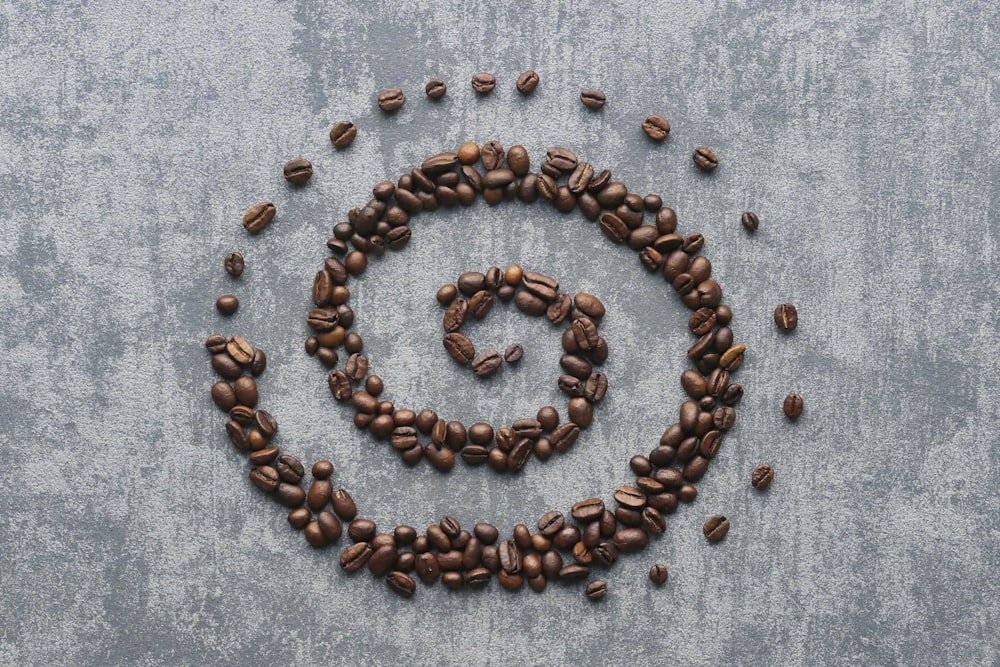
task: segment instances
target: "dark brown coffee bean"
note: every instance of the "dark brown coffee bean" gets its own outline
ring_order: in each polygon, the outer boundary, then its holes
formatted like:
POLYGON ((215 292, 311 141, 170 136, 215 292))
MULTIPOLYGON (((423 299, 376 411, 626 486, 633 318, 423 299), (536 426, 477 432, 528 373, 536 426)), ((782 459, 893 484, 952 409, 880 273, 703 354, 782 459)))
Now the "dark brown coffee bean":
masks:
POLYGON ((718 159, 714 152, 704 147, 700 147, 695 149, 692 155, 693 160, 696 166, 703 171, 709 172, 717 168, 718 164, 718 159))
POLYGON ((211 365, 218 375, 228 380, 234 380, 242 375, 243 369, 241 365, 237 363, 227 354, 216 354, 212 356, 211 365))
POLYGON ((377 100, 379 108, 386 112, 393 112, 405 105, 406 97, 402 90, 398 88, 388 88, 379 92, 377 100))
POLYGON ((508 574, 517 574, 521 571, 522 565, 522 559, 520 550, 513 540, 506 540, 499 545, 498 551, 501 569, 508 574))
POLYGON ((671 129, 670 123, 665 119, 656 115, 650 115, 642 122, 642 129, 650 138, 656 141, 663 141, 667 136, 671 129))
POLYGON ((211 390, 211 395, 213 400, 218 407, 227 412, 237 405, 237 399, 232 386, 227 382, 223 380, 212 385, 211 390))
POLYGON ((596 403, 602 401, 606 394, 608 386, 607 376, 599 372, 591 374, 588 378, 583 389, 585 398, 592 403, 596 403))
POLYGON ((797 420, 801 415, 803 408, 803 399, 798 393, 791 393, 786 396, 783 405, 783 411, 786 417, 791 420, 797 420))
POLYGON ((274 204, 270 202, 260 202, 249 209, 244 215, 242 221, 243 226, 249 233, 254 234, 258 233, 268 226, 275 216, 276 212, 274 204))
POLYGON ((331 392, 336 400, 341 401, 351 398, 353 391, 348 377, 343 371, 337 370, 329 372, 328 379, 328 384, 331 392))
POLYGON ((377 532, 377 528, 376 523, 368 519, 360 518, 352 521, 348 524, 347 531, 349 538, 356 542, 370 542, 375 536, 377 532))
POLYGON ((504 351, 504 361, 510 364, 517 364, 522 358, 524 353, 523 348, 520 344, 512 344, 504 351))
POLYGON ((273 492, 277 489, 280 482, 279 474, 273 467, 264 465, 254 468, 250 471, 249 476, 251 482, 260 489, 267 493, 273 492))
MULTIPOLYGON (((498 170, 503 165, 505 154, 503 147, 498 141, 489 141, 482 145, 481 156, 481 161, 487 172, 488 177, 490 171, 498 170)), ((503 187, 506 183, 501 184, 489 182, 488 178, 484 176, 484 187, 503 187)))
POLYGON ((243 273, 245 266, 244 258, 241 253, 233 251, 227 254, 224 259, 224 267, 227 273, 234 278, 238 277, 243 273))
POLYGON ((573 333, 577 344, 581 350, 588 351, 596 347, 598 340, 598 335, 597 328, 593 321, 587 317, 581 317, 574 320, 572 324, 573 333))
POLYGON ((538 528, 542 535, 552 537, 562 529, 564 525, 564 518, 561 512, 554 510, 542 515, 537 524, 538 528))
POLYGON ((567 451, 576 441, 579 435, 580 428, 575 422, 568 422, 559 426, 552 434, 550 438, 552 447, 558 452, 563 453, 567 451))
POLYGON ((284 506, 292 508, 297 507, 303 504, 305 500, 305 491, 300 487, 294 484, 281 482, 278 486, 274 494, 275 500, 284 506))
POLYGON ((344 371, 347 377, 355 381, 359 381, 367 375, 368 371, 368 358, 364 355, 359 353, 355 353, 350 355, 345 365, 344 371))
POLYGON ((725 351, 721 356, 719 360, 719 365, 727 371, 732 372, 736 370, 742 365, 744 360, 745 346, 741 344, 734 344, 725 351))
POLYGON ((614 493, 615 500, 622 506, 632 509, 642 509, 646 504, 646 496, 640 489, 630 486, 620 486, 614 493))
POLYGON ((602 231, 611 241, 617 244, 623 243, 629 234, 629 230, 626 224, 616 215, 612 213, 606 213, 600 217, 599 225, 602 231))
POLYGON ((717 542, 723 539, 729 531, 730 525, 730 521, 721 515, 713 515, 704 523, 703 532, 706 538, 712 542, 717 542))
POLYGON ((605 510, 605 503, 599 498, 592 498, 580 501, 574 504, 571 511, 573 518, 582 522, 589 522, 598 520, 603 514, 605 510))
POLYGON ((533 70, 529 69, 522 73, 518 78, 516 82, 516 89, 523 95, 530 95, 535 89, 539 82, 539 75, 533 70))
POLYGON ((598 89, 589 88, 581 91, 580 99, 584 106, 588 107, 589 109, 596 110, 600 109, 605 105, 606 99, 605 93, 598 89))
POLYGON ((239 309, 239 302, 238 298, 232 295, 223 295, 218 298, 215 305, 220 313, 225 316, 231 316, 239 309))
POLYGON ((206 339, 205 346, 209 353, 216 354, 226 351, 227 343, 227 339, 220 334, 213 334, 206 339))
POLYGON ((539 316, 547 313, 548 304, 546 301, 525 290, 517 290, 515 297, 515 304, 519 310, 530 316, 539 316))
POLYGON ((445 331, 450 333, 457 332, 464 322, 468 309, 468 301, 464 298, 458 296, 449 306, 444 317, 444 325, 445 331))
POLYGON ((553 324, 558 325, 562 323, 569 316, 572 309, 572 301, 568 294, 562 293, 557 293, 554 300, 549 305, 546 312, 547 319, 553 324))
POLYGON ((352 521, 357 516, 357 508, 353 499, 347 491, 343 489, 339 489, 332 497, 332 501, 333 508, 339 518, 345 521, 352 521))
POLYGON ((386 581, 389 588, 398 595, 406 599, 410 598, 415 594, 416 586, 415 582, 409 575, 404 572, 398 570, 392 572, 387 576, 386 581))
POLYGON ((261 375, 266 370, 267 360, 266 352, 261 349, 256 349, 251 362, 251 371, 252 375, 257 376, 261 375))
POLYGON ((759 226, 759 218, 757 214, 751 211, 745 211, 741 217, 741 225, 750 233, 756 232, 759 226))
POLYGON ((629 553, 639 551, 646 547, 648 543, 648 535, 643 529, 635 527, 619 529, 613 536, 614 544, 620 552, 629 553))
POLYGON ((774 477, 774 470, 772 466, 768 464, 761 464, 755 468, 752 474, 751 483, 754 488, 762 491, 768 488, 772 482, 774 477))
POLYGON ((739 403, 744 393, 742 386, 734 383, 728 386, 720 398, 723 403, 731 406, 739 403))
POLYGON ((701 374, 694 370, 689 369, 682 374, 681 379, 681 384, 686 393, 693 398, 698 399, 706 395, 707 389, 705 379, 701 374))
POLYGON ((444 81, 440 79, 431 79, 425 86, 425 92, 427 96, 434 100, 437 100, 443 97, 446 93, 447 87, 444 81))
POLYGON ((287 162, 283 168, 283 175, 286 181, 297 186, 303 184, 309 180, 313 173, 313 168, 311 162, 303 158, 297 157, 287 162))
POLYGON ((669 574, 666 566, 662 564, 655 564, 650 568, 649 575, 650 581, 658 586, 662 586, 668 579, 669 574))
POLYGON ((495 87, 496 81, 494 75, 490 73, 478 73, 472 77, 472 86, 476 93, 482 95, 490 93, 495 87))
POLYGON ((779 329, 783 332, 787 333, 796 329, 798 322, 797 310, 793 304, 787 303, 778 306, 774 312, 774 320, 779 329))
POLYGON ((466 337, 459 333, 449 333, 443 338, 444 347, 452 358, 460 364, 465 365, 469 363, 475 356, 475 350, 471 341, 466 337))
POLYGON ((592 601, 597 601, 606 597, 608 590, 607 585, 604 581, 596 580, 589 583, 588 584, 585 589, 585 594, 588 599, 592 601))
POLYGON ((559 570, 558 577, 560 580, 569 582, 582 580, 583 579, 590 575, 590 567, 579 563, 575 563, 573 564, 567 565, 559 570))
POLYGON ((487 290, 483 289, 473 294, 469 301, 468 311, 477 319, 482 319, 490 312, 493 306, 494 300, 493 294, 487 290))
POLYGON ((336 123, 331 129, 329 135, 331 141, 338 150, 342 150, 348 147, 356 137, 357 133, 357 128, 351 121, 343 120, 336 123))
POLYGON ((665 519, 659 510, 649 506, 643 508, 641 522, 642 528, 649 533, 658 535, 663 534, 666 528, 666 524, 665 519))
POLYGON ((398 553, 394 544, 384 544, 376 547, 374 541, 372 544, 373 553, 368 562, 369 571, 375 576, 382 576, 395 566, 396 561, 398 557, 398 553))
POLYGON ((483 378, 491 376, 498 370, 502 363, 503 359, 497 350, 490 349, 483 352, 478 355, 472 360, 471 365, 473 372, 479 377, 483 378))
POLYGON ((333 492, 331 483, 327 480, 323 479, 317 479, 312 483, 307 494, 307 504, 312 510, 317 511, 321 510, 330 501, 333 492))
POLYGON ((569 400, 568 407, 568 415, 571 422, 577 424, 579 428, 583 429, 589 427, 593 419, 593 408, 591 402, 583 397, 574 397, 569 400))

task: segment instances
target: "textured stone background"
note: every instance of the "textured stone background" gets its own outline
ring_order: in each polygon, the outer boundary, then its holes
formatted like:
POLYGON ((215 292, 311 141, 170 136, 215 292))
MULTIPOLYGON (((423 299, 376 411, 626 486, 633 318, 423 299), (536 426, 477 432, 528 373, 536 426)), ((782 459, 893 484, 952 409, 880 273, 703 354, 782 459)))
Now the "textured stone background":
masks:
POLYGON ((0 544, 0 661, 4 664, 198 664, 367 663, 998 664, 998 585, 998 267, 1000 10, 994 2, 751 3, 565 1, 504 8, 485 2, 198 2, 0 3, 0 544), (321 369, 302 352, 303 314, 330 228, 379 181, 467 138, 526 144, 537 161, 549 144, 570 146, 641 193, 659 191, 678 211, 683 231, 700 230, 749 355, 739 380, 748 388, 737 422, 693 503, 669 518, 668 534, 608 573, 609 597, 595 606, 576 587, 551 586, 545 594, 449 593, 438 584, 403 602, 365 574, 346 577, 335 564, 339 550, 314 551, 246 481, 247 464, 231 449, 207 392, 213 377, 201 342, 211 332, 243 333, 269 351, 272 365, 262 379, 263 404, 281 421, 280 445, 308 460, 329 456, 365 514, 383 524, 427 525, 449 511, 468 525, 482 518, 511 526, 624 482, 630 455, 648 451, 675 416, 688 343, 685 309, 662 284, 580 218, 516 204, 423 216, 407 252, 383 258, 353 289, 359 329, 396 405, 433 406, 447 418, 511 420, 554 400, 558 339, 548 326, 501 308, 473 332, 481 343, 528 342, 525 364, 483 384, 458 371, 441 347, 435 288, 464 271, 515 261, 558 276, 567 290, 591 290, 606 301, 612 389, 593 427, 570 453, 507 478, 459 465, 450 476, 403 466, 388 447, 359 434, 329 396, 321 369), (238 222, 246 207, 266 197, 277 202, 279 219, 259 238, 245 236, 238 222), (300 192, 283 184, 280 164, 296 154, 315 162, 316 178, 300 192), (351 150, 337 154, 325 136, 333 121, 353 118, 362 130, 351 150), (770 311, 787 299, 799 305, 801 328, 789 339, 776 334, 770 311), (401 113, 387 119, 374 106, 375 91, 401 85, 411 97, 401 113), (648 143, 638 125, 652 111, 669 117, 675 129, 663 145, 648 143), (727 541, 711 547, 700 534, 701 522, 717 511, 734 521, 727 541), (711 177, 695 173, 688 153, 702 143, 717 149, 723 165, 711 177), (779 403, 789 390, 801 391, 808 407, 799 424, 786 424, 779 403), (776 465, 776 482, 765 495, 749 488, 750 471, 764 460, 776 465), (250 267, 239 282, 227 279, 220 262, 230 249, 242 249, 250 267), (227 290, 240 295, 243 309, 229 322, 214 314, 213 299, 227 290), (530 66, 542 74, 537 94, 524 100, 512 89, 516 75, 530 66), (481 70, 495 71, 500 85, 490 97, 475 98, 467 81, 481 70), (610 101, 600 114, 580 107, 578 90, 602 86, 610 101), (449 95, 436 105, 422 96, 423 83, 436 75, 449 81, 449 95), (670 583, 654 590, 645 573, 655 560, 670 566, 670 583), (737 222, 746 207, 760 212, 762 230, 751 238, 737 222))

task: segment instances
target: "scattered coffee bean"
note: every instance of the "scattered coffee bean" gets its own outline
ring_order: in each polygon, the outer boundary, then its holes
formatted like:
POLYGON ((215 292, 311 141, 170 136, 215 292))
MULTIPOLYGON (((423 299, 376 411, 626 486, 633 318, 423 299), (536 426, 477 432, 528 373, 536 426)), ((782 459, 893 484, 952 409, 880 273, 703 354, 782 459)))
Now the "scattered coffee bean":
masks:
POLYGON ((483 352, 478 355, 472 360, 471 365, 474 373, 479 377, 483 378, 491 376, 498 370, 502 363, 503 359, 498 351, 492 349, 483 352))
POLYGON ((505 350, 504 359, 508 364, 516 364, 522 359, 524 350, 520 344, 512 344, 505 350))
POLYGON ((437 100, 444 96, 446 94, 447 88, 445 82, 440 79, 432 79, 425 85, 425 94, 432 99, 437 100))
POLYGON ((650 581, 659 586, 663 585, 668 579, 669 574, 666 566, 662 564, 654 564, 649 571, 649 575, 650 581))
POLYGON ((406 96, 400 88, 388 88, 381 91, 378 95, 378 104, 379 108, 386 112, 395 112, 405 104, 406 96))
POLYGON ((223 316, 232 316, 239 308, 239 300, 234 295, 223 295, 218 298, 216 302, 216 306, 218 310, 223 316))
POLYGON ((752 486, 759 490, 764 490, 768 488, 773 480, 774 476, 774 470, 772 466, 768 464, 761 464, 755 468, 752 475, 751 482, 752 486))
POLYGON ((712 542, 717 542, 723 539, 729 531, 730 523, 728 519, 721 515, 712 515, 705 523, 703 527, 703 532, 706 538, 712 542))
POLYGON ((242 221, 243 226, 249 233, 254 234, 258 233, 270 224, 275 216, 276 212, 275 206, 270 202, 262 202, 255 205, 244 214, 242 221))
POLYGON ((490 93, 495 88, 496 82, 494 75, 489 73, 478 73, 472 77, 472 86, 476 93, 482 95, 490 93))
POLYGON ((533 70, 529 69, 522 73, 518 78, 516 82, 516 89, 523 95, 530 95, 535 89, 539 82, 539 75, 533 70))
POLYGON ((791 420, 797 420, 801 415, 803 408, 803 399, 798 393, 789 393, 784 400, 783 406, 783 410, 786 417, 791 420))
POLYGON ((777 306, 774 312, 774 319, 775 323, 782 332, 789 333, 797 328, 798 320, 797 310, 793 304, 788 303, 777 306))
POLYGON ((300 185, 305 183, 312 177, 313 169, 311 162, 303 158, 296 157, 289 161, 284 165, 283 174, 286 181, 295 185, 300 185))
POLYGON ((234 278, 238 277, 243 273, 245 266, 244 258, 241 253, 233 251, 227 254, 224 260, 224 266, 227 273, 234 278))
POLYGON ((656 141, 663 141, 667 136, 671 129, 670 123, 665 119, 656 115, 650 115, 643 121, 642 126, 643 131, 652 139, 656 141))
POLYGON ((742 226, 749 232, 756 232, 759 226, 759 218, 756 213, 749 211, 745 211, 742 215, 741 220, 742 226))
POLYGON ((338 150, 346 149, 353 142, 357 135, 357 129, 353 122, 347 120, 343 120, 336 123, 332 128, 329 134, 331 141, 338 150))
POLYGON ((588 107, 589 109, 596 110, 600 109, 605 105, 606 99, 605 93, 599 89, 588 88, 581 91, 580 99, 584 106, 588 107))
POLYGON ((692 157, 696 166, 703 171, 709 172, 717 168, 718 164, 718 160, 714 152, 707 148, 703 147, 699 147, 693 152, 692 157))
POLYGON ((587 598, 593 601, 601 600, 606 596, 608 591, 606 583, 604 581, 596 580, 591 582, 586 586, 585 593, 587 598))

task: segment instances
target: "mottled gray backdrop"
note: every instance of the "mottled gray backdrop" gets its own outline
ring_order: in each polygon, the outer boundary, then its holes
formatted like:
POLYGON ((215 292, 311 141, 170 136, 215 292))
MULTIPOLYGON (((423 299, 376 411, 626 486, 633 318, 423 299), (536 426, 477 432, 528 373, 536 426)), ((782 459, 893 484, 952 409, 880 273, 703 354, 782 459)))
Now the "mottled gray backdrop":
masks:
POLYGON ((7 664, 750 664, 998 664, 998 584, 998 270, 1000 10, 995 2, 751 3, 561 1, 504 7, 484 2, 197 2, 0 2, 0 663, 7 664), (448 592, 439 584, 404 602, 364 573, 347 577, 337 566, 338 549, 314 551, 246 480, 247 465, 228 443, 207 391, 213 377, 201 342, 210 332, 243 333, 271 353, 261 401, 281 421, 280 446, 309 460, 329 456, 365 515, 384 525, 434 523, 444 514, 511 525, 623 483, 629 456, 649 450, 676 414, 687 345, 686 310, 663 284, 581 218, 516 204, 444 212, 418 219, 408 251, 382 258, 352 289, 359 331, 397 406, 434 407, 447 418, 511 420, 557 399, 558 334, 506 307, 472 330, 480 345, 527 344, 525 363, 488 382, 475 381, 444 354, 434 290, 462 272, 515 261, 559 277, 566 289, 591 291, 606 301, 611 389, 593 427, 569 454, 510 477, 460 465, 449 475, 402 465, 390 448, 353 429, 349 411, 331 401, 321 368, 301 350, 312 274, 322 263, 329 230, 381 180, 468 139, 525 144, 537 163, 548 145, 564 144, 641 192, 658 192, 678 210, 682 231, 701 231, 749 359, 739 375, 747 390, 737 422, 693 503, 669 518, 668 534, 606 574, 610 595, 595 606, 575 587, 552 586, 544 593, 448 592), (279 217, 265 233, 251 239, 238 224, 244 209, 263 198, 275 201, 279 217), (281 164, 297 154, 314 161, 316 177, 300 191, 282 182, 281 164), (770 312, 784 300, 798 304, 802 325, 791 338, 777 334, 770 312), (351 150, 334 152, 326 132, 340 118, 352 118, 361 130, 351 150), (703 519, 718 511, 733 520, 726 542, 711 547, 700 534, 703 519), (674 130, 660 146, 647 141, 639 125, 649 112, 669 117, 674 130), (410 100, 389 118, 374 108, 377 89, 401 85, 410 100), (689 154, 699 144, 716 149, 722 166, 708 178, 694 171, 689 154), (775 464, 777 480, 765 495, 749 488, 750 472, 761 461, 775 464), (793 389, 805 396, 805 415, 793 426, 781 416, 781 399, 793 389), (222 256, 234 248, 246 254, 248 271, 235 282, 222 271, 222 256), (581 107, 577 92, 590 85, 607 91, 608 105, 597 114, 581 107), (468 82, 477 70, 496 73, 497 90, 477 99, 468 82), (522 99, 513 82, 529 66, 542 76, 536 95, 522 99), (241 312, 224 321, 211 304, 224 291, 241 297, 241 312), (421 92, 432 76, 448 81, 448 96, 433 104, 421 92), (656 560, 670 567, 670 583, 655 590, 645 573, 656 560), (739 214, 749 207, 763 222, 755 237, 741 230, 739 214))

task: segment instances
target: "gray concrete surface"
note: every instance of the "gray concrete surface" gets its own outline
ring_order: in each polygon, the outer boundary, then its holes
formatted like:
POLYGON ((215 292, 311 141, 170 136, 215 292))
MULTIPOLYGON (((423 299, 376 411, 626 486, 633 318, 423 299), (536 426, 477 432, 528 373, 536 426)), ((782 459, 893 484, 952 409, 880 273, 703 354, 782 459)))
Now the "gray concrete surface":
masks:
POLYGON ((998 216, 998 6, 992 2, 748 3, 559 1, 530 7, 482 2, 199 2, 0 3, 0 637, 1 664, 908 664, 989 665, 1000 661, 998 586, 998 216), (593 427, 571 453, 508 478, 460 466, 450 476, 402 466, 385 443, 373 443, 329 397, 321 369, 301 351, 311 275, 325 258, 328 230, 377 183, 436 151, 492 138, 527 146, 537 162, 549 144, 569 146, 640 192, 659 192, 678 210, 683 230, 700 230, 748 352, 740 417, 694 503, 670 517, 667 535, 608 573, 609 597, 591 605, 578 587, 552 586, 545 594, 449 593, 439 585, 403 602, 366 574, 346 577, 336 565, 338 550, 315 552, 246 481, 246 464, 229 446, 207 392, 212 376, 201 341, 211 332, 243 333, 271 352, 261 402, 280 419, 282 447, 309 460, 328 455, 367 517, 424 526, 450 511, 467 525, 483 518, 510 527, 625 481, 629 456, 649 450, 677 410, 686 347, 685 310, 662 284, 580 218, 515 204, 421 217, 410 249, 382 260, 353 288, 359 329, 392 401, 464 419, 510 420, 554 399, 558 338, 544 325, 501 308, 473 332, 482 343, 529 342, 525 364, 485 384, 459 372, 442 351, 434 290, 463 271, 515 261, 559 276, 567 290, 591 290, 607 302, 611 389, 593 427), (259 238, 245 236, 238 222, 246 207, 266 197, 277 202, 279 219, 259 238), (297 154, 316 163, 315 181, 295 192, 279 177, 282 162, 297 154), (776 334, 770 311, 784 300, 798 303, 802 326, 790 339, 776 334), (350 151, 335 153, 325 133, 346 116, 362 128, 350 151), (675 129, 662 146, 647 142, 638 124, 654 111, 670 119, 675 129), (376 90, 403 86, 410 101, 390 119, 373 107, 376 90), (688 153, 702 143, 717 150, 723 165, 709 178, 694 172, 688 153), (715 511, 734 521, 725 543, 707 545, 699 526, 715 511), (765 495, 749 488, 750 471, 764 460, 776 465, 776 482, 765 495), (805 396, 806 412, 798 424, 785 423, 779 404, 790 389, 805 396), (600 114, 583 109, 576 97, 584 86, 601 86, 610 100, 600 114), (512 82, 528 66, 543 77, 535 96, 522 100, 512 82), (244 303, 228 322, 213 313, 214 297, 230 290, 244 303), (484 69, 500 81, 493 95, 477 100, 467 81, 484 69), (242 249, 249 268, 238 282, 222 273, 222 256, 242 249), (426 79, 446 78, 450 93, 436 105, 421 94, 426 79), (654 590, 645 573, 658 560, 670 567, 670 584, 654 590), (747 207, 760 212, 761 231, 751 238, 737 222, 747 207))

